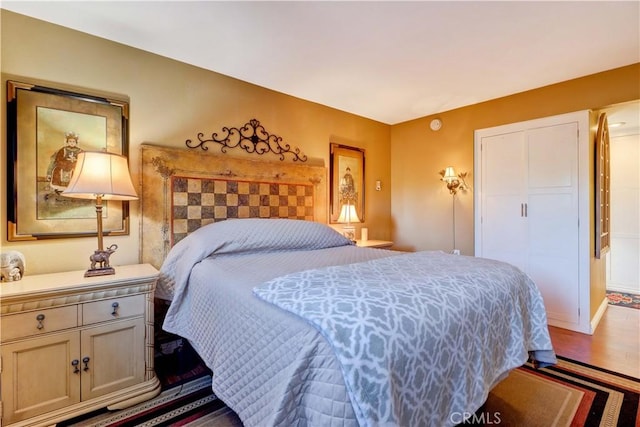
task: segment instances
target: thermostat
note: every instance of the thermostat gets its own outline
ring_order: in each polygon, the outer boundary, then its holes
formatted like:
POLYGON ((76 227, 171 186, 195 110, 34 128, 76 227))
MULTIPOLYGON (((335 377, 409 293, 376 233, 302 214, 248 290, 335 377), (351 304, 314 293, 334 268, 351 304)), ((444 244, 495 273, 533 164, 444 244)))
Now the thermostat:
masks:
POLYGON ((431 130, 436 131, 438 131, 442 126, 442 121, 439 119, 434 119, 430 122, 430 126, 431 130))

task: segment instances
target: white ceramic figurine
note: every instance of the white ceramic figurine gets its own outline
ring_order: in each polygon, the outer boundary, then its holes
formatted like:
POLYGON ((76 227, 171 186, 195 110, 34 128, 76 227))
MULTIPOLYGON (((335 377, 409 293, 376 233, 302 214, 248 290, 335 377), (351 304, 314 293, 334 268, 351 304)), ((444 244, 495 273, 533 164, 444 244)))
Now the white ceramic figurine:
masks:
POLYGON ((8 251, 0 254, 0 281, 16 281, 21 279, 24 274, 26 264, 25 259, 23 254, 17 251, 8 251))

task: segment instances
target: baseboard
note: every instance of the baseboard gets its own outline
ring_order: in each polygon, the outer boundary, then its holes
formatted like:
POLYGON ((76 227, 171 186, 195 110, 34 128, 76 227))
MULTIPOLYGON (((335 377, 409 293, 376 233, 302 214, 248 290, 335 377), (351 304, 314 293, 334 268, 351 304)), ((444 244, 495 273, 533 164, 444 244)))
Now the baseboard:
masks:
POLYGON ((593 334, 607 309, 608 305, 608 299, 605 297, 598 308, 598 309, 595 314, 590 323, 591 331, 590 333, 593 334))
POLYGON ((639 289, 635 289, 628 287, 628 288, 623 285, 613 285, 607 284, 606 291, 625 293, 631 294, 640 295, 640 291, 639 289))

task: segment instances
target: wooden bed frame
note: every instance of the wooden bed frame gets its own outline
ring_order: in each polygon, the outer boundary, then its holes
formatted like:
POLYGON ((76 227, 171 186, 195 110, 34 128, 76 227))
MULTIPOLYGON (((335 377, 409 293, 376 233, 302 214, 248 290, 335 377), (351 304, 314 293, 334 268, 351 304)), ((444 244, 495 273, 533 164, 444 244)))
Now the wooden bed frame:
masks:
POLYGON ((173 244, 202 225, 231 218, 288 218, 310 220, 327 223, 328 208, 327 201, 327 172, 326 167, 297 163, 261 161, 222 154, 182 148, 172 148, 141 144, 141 207, 142 223, 140 240, 142 262, 159 268, 173 244))

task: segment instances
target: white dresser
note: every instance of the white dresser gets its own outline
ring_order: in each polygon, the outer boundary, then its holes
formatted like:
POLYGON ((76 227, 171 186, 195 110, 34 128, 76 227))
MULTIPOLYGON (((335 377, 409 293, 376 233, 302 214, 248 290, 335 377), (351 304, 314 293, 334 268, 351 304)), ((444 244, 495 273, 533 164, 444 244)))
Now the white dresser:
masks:
POLYGON ((151 398, 160 393, 160 383, 154 372, 154 355, 153 292, 158 273, 154 267, 148 264, 115 267, 117 274, 85 278, 84 271, 78 271, 27 276, 19 281, 0 284, 0 321, 1 363, 0 388, 2 426, 47 426, 100 408, 121 409, 151 398))

